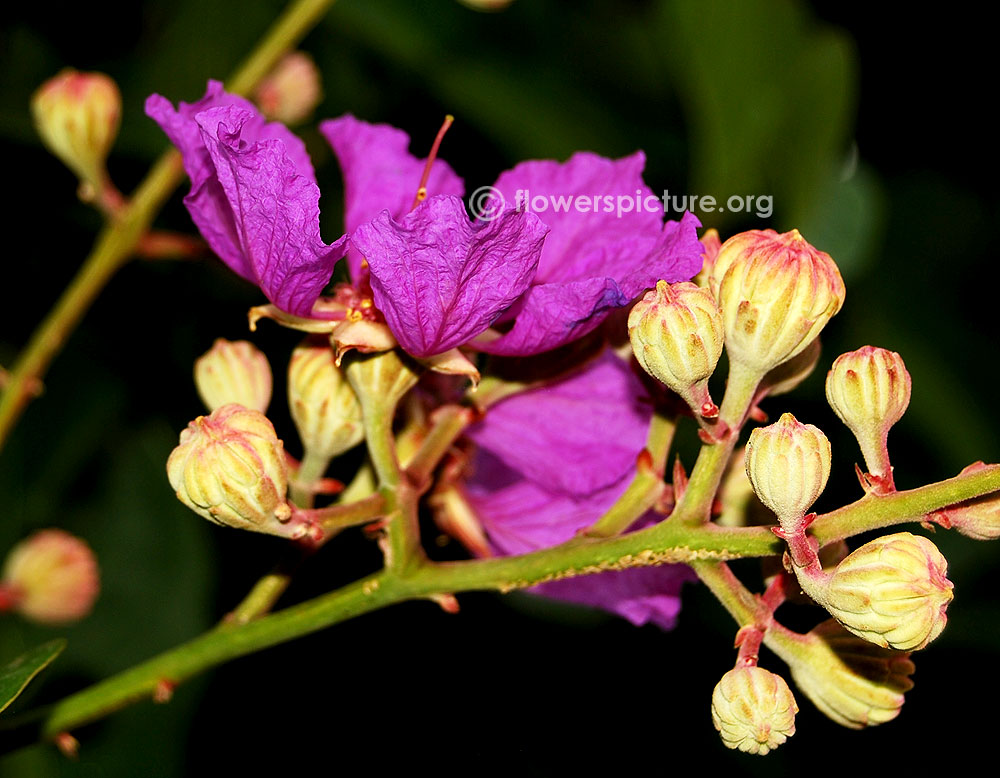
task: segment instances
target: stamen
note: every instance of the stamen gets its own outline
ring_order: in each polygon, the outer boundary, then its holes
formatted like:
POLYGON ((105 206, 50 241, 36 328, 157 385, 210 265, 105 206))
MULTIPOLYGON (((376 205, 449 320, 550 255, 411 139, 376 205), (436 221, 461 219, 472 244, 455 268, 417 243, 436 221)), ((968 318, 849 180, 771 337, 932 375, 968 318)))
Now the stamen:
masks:
POLYGON ((425 166, 411 210, 412 210, 425 200, 428 194, 427 189, 427 185, 433 164, 436 158, 441 143, 445 134, 455 119, 452 115, 446 115, 445 119, 434 140, 428 157, 425 166))

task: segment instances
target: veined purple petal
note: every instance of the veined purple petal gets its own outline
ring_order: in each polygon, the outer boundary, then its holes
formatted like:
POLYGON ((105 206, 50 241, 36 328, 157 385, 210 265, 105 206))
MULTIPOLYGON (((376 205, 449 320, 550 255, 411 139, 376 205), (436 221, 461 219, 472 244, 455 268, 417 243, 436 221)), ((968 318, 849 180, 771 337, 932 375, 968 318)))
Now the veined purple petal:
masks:
MULTIPOLYGON (((629 481, 628 476, 585 497, 573 497, 552 492, 537 483, 526 479, 487 452, 480 451, 475 460, 475 471, 466 491, 496 552, 502 555, 525 553, 554 546, 571 538, 598 519, 624 491, 629 481)), ((529 591, 557 599, 601 608, 622 616, 637 626, 650 622, 666 629, 672 628, 680 608, 680 590, 683 583, 695 579, 689 569, 682 565, 661 566, 609 572, 543 584, 529 591)), ((638 521, 635 529, 652 522, 655 517, 638 521)))
POLYGON ((295 315, 307 316, 330 278, 336 261, 343 256, 346 236, 327 247, 319 235, 319 190, 309 168, 308 173, 289 155, 287 145, 272 132, 263 132, 257 114, 237 105, 210 108, 195 116, 203 142, 216 172, 184 200, 207 241, 236 270, 259 285, 269 299, 280 308, 295 315), (225 220, 227 206, 230 221, 225 220))
POLYGON ((565 282, 551 282, 532 285, 521 299, 513 327, 499 338, 476 345, 480 350, 499 355, 530 355, 550 350, 583 336, 595 329, 612 310, 628 305, 633 299, 661 279, 671 283, 689 279, 700 270, 702 249, 696 231, 699 221, 687 212, 680 222, 669 221, 663 227, 657 240, 646 248, 646 255, 633 255, 630 263, 622 262, 622 267, 614 278, 606 275, 598 275, 565 282))
MULTIPOLYGON (((386 209, 394 220, 402 218, 412 207, 426 162, 409 154, 410 138, 405 132, 385 124, 369 124, 348 114, 337 119, 321 122, 320 130, 332 147, 340 163, 345 183, 345 231, 350 234, 386 209)), ((451 195, 461 198, 464 194, 464 183, 443 160, 437 159, 432 166, 427 188, 429 195, 451 195)), ((353 249, 347 255, 352 279, 359 279, 362 255, 353 249)))
POLYGON ((557 383, 513 396, 491 407, 483 420, 469 429, 469 437, 523 477, 542 487, 547 494, 558 493, 578 498, 618 483, 625 475, 634 471, 637 457, 644 447, 653 409, 642 384, 626 364, 611 352, 606 352, 585 369, 557 383))
POLYGON ((374 220, 359 227, 350 238, 352 243, 368 260, 375 306, 383 313, 392 332, 405 350, 417 357, 433 356, 465 343, 486 330, 527 288, 535 271, 547 228, 533 215, 509 211, 492 222, 470 223, 463 202, 455 196, 434 196, 395 222, 388 211, 382 211, 374 220))
POLYGON ((500 175, 495 185, 509 207, 532 211, 551 228, 531 289, 520 302, 513 328, 498 338, 477 345, 481 350, 501 355, 528 355, 550 350, 584 335, 598 326, 612 309, 622 307, 660 279, 672 282, 691 279, 701 267, 701 248, 696 232, 700 222, 688 213, 678 222, 662 222, 662 203, 641 180, 645 157, 642 151, 616 161, 580 151, 564 164, 552 161, 527 161, 500 175))

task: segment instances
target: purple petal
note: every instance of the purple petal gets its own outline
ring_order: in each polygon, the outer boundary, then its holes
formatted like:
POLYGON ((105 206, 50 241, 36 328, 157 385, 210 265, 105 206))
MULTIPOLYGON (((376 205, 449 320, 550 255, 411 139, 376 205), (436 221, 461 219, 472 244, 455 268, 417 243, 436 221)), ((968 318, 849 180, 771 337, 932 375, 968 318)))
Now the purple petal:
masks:
POLYGON ((308 175, 289 153, 286 144, 258 124, 258 115, 240 106, 230 105, 201 111, 195 118, 216 174, 184 200, 207 241, 236 271, 255 282, 276 306, 295 315, 307 316, 332 274, 335 263, 343 254, 346 235, 329 247, 321 240, 319 226, 319 190, 309 168, 308 175), (225 219, 228 204, 229 222, 225 219))
POLYGON ((652 409, 642 384, 626 364, 611 352, 607 352, 586 368, 557 383, 511 397, 490 408, 484 420, 471 427, 468 434, 474 441, 524 477, 552 492, 575 496, 587 495, 616 483, 634 470, 637 456, 644 449, 652 409))
MULTIPOLYGON (((522 299, 513 327, 499 338, 476 345, 480 350, 495 354, 524 356, 548 351, 585 335, 597 327, 612 310, 625 306, 646 289, 651 288, 661 279, 671 283, 689 279, 700 270, 702 248, 695 232, 700 222, 687 212, 680 222, 667 221, 653 245, 646 246, 646 253, 630 255, 631 263, 622 262, 616 278, 599 275, 566 282, 552 282, 533 285, 522 299)), ((639 250, 640 242, 634 247, 639 250)))
MULTIPOLYGON (((525 553, 554 546, 571 538, 598 519, 614 502, 627 486, 627 477, 586 497, 578 498, 553 493, 521 476, 488 453, 480 452, 476 459, 476 469, 471 482, 467 486, 467 493, 495 550, 502 555, 525 553)), ((607 572, 539 585, 529 591, 557 599, 601 608, 620 615, 636 625, 652 622, 664 629, 672 628, 680 608, 680 589, 682 584, 694 578, 690 570, 684 565, 665 565, 656 567, 607 572)), ((637 528, 643 526, 660 517, 651 517, 637 523, 637 528)))
MULTIPOLYGON (((345 231, 349 234, 373 219, 383 210, 388 210, 391 217, 398 220, 411 210, 426 162, 409 154, 410 137, 404 132, 385 124, 369 124, 348 114, 337 119, 322 122, 319 128, 332 147, 340 163, 345 183, 345 231)), ((439 159, 433 163, 427 186, 429 195, 453 195, 460 198, 464 195, 464 183, 445 162, 439 159)), ((352 279, 359 279, 362 255, 353 248, 347 256, 352 279)))
POLYGON ((546 229, 534 215, 509 211, 492 222, 470 223, 461 199, 451 196, 431 197, 397 223, 386 210, 352 234, 351 242, 368 260, 375 306, 384 314, 388 325, 404 349, 416 357, 432 356, 463 344, 485 331, 527 288, 535 272, 546 229))

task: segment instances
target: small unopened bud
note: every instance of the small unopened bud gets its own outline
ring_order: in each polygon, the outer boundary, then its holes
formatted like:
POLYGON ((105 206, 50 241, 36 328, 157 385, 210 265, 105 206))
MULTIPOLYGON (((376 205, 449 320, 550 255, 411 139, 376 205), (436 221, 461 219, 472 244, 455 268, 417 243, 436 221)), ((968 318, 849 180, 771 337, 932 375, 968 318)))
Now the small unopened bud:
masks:
POLYGON ((644 369, 682 397, 698 415, 714 419, 718 414, 718 408, 711 400, 707 384, 722 353, 724 336, 722 319, 711 293, 689 282, 673 284, 659 281, 655 289, 649 292, 632 308, 628 320, 628 330, 634 354, 644 369))
POLYGON ((340 454, 364 440, 361 405, 355 393, 335 363, 335 354, 328 344, 316 345, 302 345, 293 350, 288 371, 288 391, 290 410, 305 449, 317 456, 329 459, 340 454))
MULTIPOLYGON (((978 540, 994 540, 1000 538, 1000 495, 994 493, 953 505, 934 515, 933 520, 947 528, 953 528, 963 535, 978 540)), ((963 469, 960 474, 972 473, 987 468, 983 462, 977 462, 963 469)))
POLYGON ((297 124, 309 118, 322 98, 320 78, 319 72, 312 58, 304 52, 296 51, 285 56, 268 76, 260 83, 255 92, 255 101, 267 118, 287 124, 297 124))
POLYGON ((848 555, 832 573, 820 602, 849 631, 877 645, 907 651, 921 649, 940 634, 947 622, 946 609, 953 598, 953 584, 946 577, 947 561, 933 543, 924 537, 901 531, 872 540, 848 555))
POLYGON ((794 719, 798 709, 794 696, 783 678, 758 666, 741 666, 727 672, 716 686, 712 698, 712 716, 714 725, 726 747, 753 754, 765 755, 786 741, 795 731, 794 719))
POLYGON ((287 481, 287 466, 282 443, 277 437, 270 421, 262 413, 231 403, 217 409, 208 416, 199 416, 180 434, 180 443, 171 454, 167 463, 168 478, 179 499, 198 514, 215 523, 257 532, 295 538, 305 534, 302 527, 291 521, 292 513, 286 501, 287 481))
POLYGON ((902 416, 909 403, 911 391, 911 378, 899 354, 878 347, 866 346, 855 351, 843 354, 835 360, 826 380, 826 394, 829 404, 838 416, 851 430, 859 442, 869 473, 891 489, 892 473, 887 450, 887 438, 889 430, 902 416))
POLYGON ((83 540, 59 529, 47 529, 35 533, 12 549, 5 562, 0 580, 0 610, 11 609, 34 621, 47 624, 58 624, 71 622, 81 619, 91 611, 99 591, 99 571, 94 553, 83 540))
POLYGON ((817 626, 801 639, 789 661, 792 678, 801 691, 828 717, 845 727, 856 729, 882 724, 896 718, 904 702, 904 694, 914 686, 910 677, 915 669, 908 653, 880 647, 849 633, 837 622, 831 619, 817 626))
POLYGON ((195 382, 199 395, 210 412, 226 404, 237 403, 249 409, 265 413, 270 402, 272 391, 272 373, 266 356, 248 341, 228 341, 220 338, 216 340, 211 349, 196 361, 194 371, 195 382))
POLYGON ((794 529, 824 489, 829 476, 831 461, 830 442, 816 426, 799 423, 791 413, 784 413, 776 423, 753 430, 747 444, 745 457, 746 471, 755 492, 762 503, 773 511, 786 531, 794 529))
POLYGON ((81 196, 88 200, 93 199, 105 188, 107 181, 105 161, 118 133, 121 111, 121 97, 117 86, 111 78, 101 73, 83 73, 67 68, 43 84, 34 94, 31 101, 31 110, 34 122, 45 146, 75 173, 81 181, 81 196))
POLYGON ((710 281, 725 323, 726 348, 731 361, 760 376, 797 355, 813 341, 832 316, 840 310, 845 296, 845 288, 837 266, 828 254, 815 249, 795 230, 782 234, 769 230, 755 230, 734 235, 721 246, 710 281))

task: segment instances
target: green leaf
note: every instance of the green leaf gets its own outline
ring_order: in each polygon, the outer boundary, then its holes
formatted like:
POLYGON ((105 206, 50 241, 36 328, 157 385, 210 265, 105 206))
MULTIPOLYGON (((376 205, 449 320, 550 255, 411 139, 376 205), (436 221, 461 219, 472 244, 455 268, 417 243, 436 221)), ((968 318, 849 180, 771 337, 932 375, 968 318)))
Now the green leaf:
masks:
POLYGON ((5 666, 0 669, 0 713, 4 710, 18 697, 31 681, 38 674, 56 658, 66 647, 66 639, 57 639, 41 645, 21 655, 5 666))

